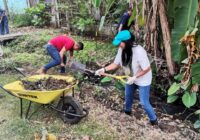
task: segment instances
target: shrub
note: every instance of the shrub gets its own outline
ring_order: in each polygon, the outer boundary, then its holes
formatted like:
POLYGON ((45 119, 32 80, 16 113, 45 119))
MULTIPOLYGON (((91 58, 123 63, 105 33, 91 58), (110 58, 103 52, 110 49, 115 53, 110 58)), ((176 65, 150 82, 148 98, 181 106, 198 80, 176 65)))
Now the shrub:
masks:
POLYGON ((75 18, 73 21, 73 25, 74 27, 82 32, 86 30, 86 27, 91 27, 89 26, 94 25, 95 22, 93 18, 85 18, 77 17, 79 18, 75 18))
POLYGON ((13 24, 17 27, 29 26, 32 25, 31 20, 32 17, 30 15, 26 14, 12 14, 10 18, 12 20, 10 21, 14 23, 13 24))
POLYGON ((51 17, 50 10, 50 6, 46 4, 42 3, 39 3, 37 6, 29 8, 26 9, 26 14, 27 14, 32 18, 31 23, 32 25, 40 27, 46 26, 50 24, 51 17))

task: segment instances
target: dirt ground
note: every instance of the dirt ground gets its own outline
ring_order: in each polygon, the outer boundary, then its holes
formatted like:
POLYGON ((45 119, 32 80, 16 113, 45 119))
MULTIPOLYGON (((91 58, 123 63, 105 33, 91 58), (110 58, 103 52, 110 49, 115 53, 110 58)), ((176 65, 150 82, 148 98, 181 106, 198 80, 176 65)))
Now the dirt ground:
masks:
POLYGON ((96 119, 103 122, 108 124, 108 126, 116 132, 122 140, 132 139, 159 140, 179 140, 177 139, 186 140, 196 140, 200 139, 200 135, 192 129, 192 124, 188 122, 184 122, 180 120, 176 119, 173 119, 173 116, 168 115, 157 112, 159 115, 158 122, 160 123, 156 126, 152 126, 150 125, 146 116, 143 110, 139 105, 138 107, 138 101, 135 101, 133 109, 133 114, 134 115, 130 116, 127 115, 122 112, 111 110, 110 107, 104 105, 100 102, 96 101, 93 97, 93 93, 91 93, 95 90, 90 86, 84 86, 83 93, 84 94, 85 94, 84 100, 82 100, 84 106, 88 106, 90 110, 89 118, 92 117, 96 117, 96 119))

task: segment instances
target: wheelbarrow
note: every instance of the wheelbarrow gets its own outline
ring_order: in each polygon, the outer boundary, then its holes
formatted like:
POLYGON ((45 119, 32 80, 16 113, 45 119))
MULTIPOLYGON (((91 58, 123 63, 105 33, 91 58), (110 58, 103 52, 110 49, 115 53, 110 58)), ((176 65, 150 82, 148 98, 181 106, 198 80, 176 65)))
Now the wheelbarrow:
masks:
POLYGON ((58 112, 64 122, 67 123, 74 124, 79 122, 80 120, 88 115, 88 111, 81 106, 79 102, 75 100, 74 95, 74 87, 79 83, 71 76, 48 75, 33 75, 35 76, 25 77, 28 80, 37 80, 50 77, 60 80, 59 79, 65 80, 69 83, 72 83, 72 81, 76 81, 76 82, 63 89, 47 91, 42 91, 28 90, 24 89, 23 85, 21 81, 16 81, 3 86, 0 85, 0 89, 1 88, 9 94, 19 98, 20 100, 20 113, 22 119, 24 115, 25 119, 29 119, 32 115, 29 116, 29 114, 32 102, 41 104, 43 106, 47 106, 58 112), (25 114, 22 112, 24 112, 23 107, 23 100, 28 100, 29 102, 28 106, 26 110, 25 114), (57 99, 59 99, 58 103, 56 106, 53 102, 57 99), (66 95, 72 92, 72 96, 66 95))

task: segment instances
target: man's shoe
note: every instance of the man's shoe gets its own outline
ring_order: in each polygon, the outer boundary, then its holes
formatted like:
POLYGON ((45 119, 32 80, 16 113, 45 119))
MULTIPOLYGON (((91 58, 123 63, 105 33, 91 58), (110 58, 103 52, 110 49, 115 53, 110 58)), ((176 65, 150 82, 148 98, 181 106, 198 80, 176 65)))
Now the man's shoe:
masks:
POLYGON ((46 74, 46 70, 45 70, 42 68, 41 68, 35 73, 40 74, 46 74))
POLYGON ((130 111, 124 111, 124 113, 130 116, 132 115, 132 112, 130 111))
POLYGON ((61 67, 59 72, 61 73, 65 73, 65 67, 63 66, 61 67))
POLYGON ((158 123, 157 119, 153 121, 150 121, 151 125, 158 125, 158 123))

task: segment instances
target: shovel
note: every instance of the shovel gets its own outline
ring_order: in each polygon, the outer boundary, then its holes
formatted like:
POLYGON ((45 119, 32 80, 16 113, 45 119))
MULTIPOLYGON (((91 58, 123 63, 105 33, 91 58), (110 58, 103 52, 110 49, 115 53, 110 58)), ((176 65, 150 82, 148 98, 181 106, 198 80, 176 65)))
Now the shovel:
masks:
MULTIPOLYGON (((101 83, 100 82, 102 78, 101 76, 95 75, 95 71, 91 70, 86 68, 86 65, 76 62, 74 62, 70 65, 69 69, 70 68, 77 71, 81 72, 83 75, 87 77, 87 80, 95 84, 101 83)), ((80 82, 84 82, 84 78, 83 81, 80 82)))
POLYGON ((87 69, 86 70, 86 65, 80 63, 75 61, 73 61, 69 68, 76 70, 82 73, 93 74, 95 74, 95 71, 87 69))

